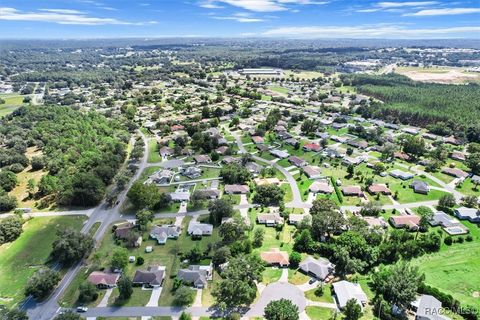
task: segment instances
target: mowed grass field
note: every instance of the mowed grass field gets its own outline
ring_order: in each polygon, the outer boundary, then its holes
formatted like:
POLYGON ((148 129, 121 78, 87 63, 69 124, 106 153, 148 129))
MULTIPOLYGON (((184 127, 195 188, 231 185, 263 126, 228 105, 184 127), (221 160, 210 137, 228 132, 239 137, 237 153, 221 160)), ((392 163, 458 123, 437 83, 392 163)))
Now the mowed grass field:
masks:
POLYGON ((7 115, 15 110, 22 105, 23 105, 23 102, 24 96, 23 96, 16 94, 0 94, 0 98, 6 101, 4 102, 6 103, 0 104, 0 117, 7 115))
POLYGON ((450 246, 443 244, 440 252, 426 255, 414 260, 414 262, 426 276, 426 283, 437 288, 446 293, 450 294, 463 304, 468 304, 480 308, 480 299, 478 295, 480 291, 480 254, 480 230, 479 226, 468 222, 463 223, 468 227, 473 238, 473 242, 455 243, 450 246))
POLYGON ((0 246, 0 304, 4 304, 8 306, 12 306, 20 302, 24 298, 23 291, 28 279, 37 269, 46 263, 51 252, 52 244, 56 237, 56 231, 67 227, 80 229, 86 217, 81 216, 65 216, 63 217, 42 217, 34 218, 26 222, 23 226, 23 232, 20 237, 13 242, 0 246))

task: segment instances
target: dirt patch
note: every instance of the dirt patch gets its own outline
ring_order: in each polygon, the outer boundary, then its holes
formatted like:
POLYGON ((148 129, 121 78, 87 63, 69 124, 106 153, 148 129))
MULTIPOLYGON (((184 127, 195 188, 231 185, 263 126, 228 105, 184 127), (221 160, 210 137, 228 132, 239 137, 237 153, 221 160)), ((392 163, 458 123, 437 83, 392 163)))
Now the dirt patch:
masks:
POLYGON ((480 292, 476 291, 475 290, 472 294, 473 297, 476 298, 480 298, 480 292))
POLYGON ((457 70, 445 70, 445 72, 430 72, 414 71, 410 71, 398 72, 404 75, 415 81, 426 82, 440 83, 449 84, 458 84, 462 83, 475 82, 480 80, 480 74, 475 74, 467 73, 457 70))

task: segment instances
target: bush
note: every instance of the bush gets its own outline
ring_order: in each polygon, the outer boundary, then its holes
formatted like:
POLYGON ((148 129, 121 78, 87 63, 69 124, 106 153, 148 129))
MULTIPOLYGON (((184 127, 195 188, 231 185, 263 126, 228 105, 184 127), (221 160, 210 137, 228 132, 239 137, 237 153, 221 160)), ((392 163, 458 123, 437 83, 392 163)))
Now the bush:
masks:
POLYGON ((320 284, 315 290, 315 296, 319 297, 323 296, 324 292, 324 289, 322 284, 320 284))
POLYGON ((467 235, 466 237, 466 241, 469 242, 473 241, 473 237, 471 235, 467 235))
POLYGON ((144 258, 140 256, 136 258, 136 264, 139 265, 139 266, 144 264, 144 258))
POLYGON ((192 304, 195 298, 194 291, 194 290, 184 286, 182 286, 176 290, 174 294, 174 302, 173 300, 174 305, 179 306, 187 306, 192 304))
POLYGON ((453 241, 452 237, 450 236, 448 236, 444 239, 444 243, 449 246, 452 245, 453 241))
POLYGON ((80 285, 79 290, 80 294, 79 295, 79 301, 82 302, 86 303, 94 301, 98 298, 98 290, 95 285, 89 282, 85 282, 80 285))

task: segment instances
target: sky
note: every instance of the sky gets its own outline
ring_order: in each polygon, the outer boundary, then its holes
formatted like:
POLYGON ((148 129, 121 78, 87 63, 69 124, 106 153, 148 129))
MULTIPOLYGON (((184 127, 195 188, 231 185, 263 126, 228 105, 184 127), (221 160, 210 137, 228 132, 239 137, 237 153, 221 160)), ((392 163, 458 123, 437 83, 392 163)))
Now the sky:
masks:
POLYGON ((132 37, 152 38, 159 37, 249 37, 294 38, 310 39, 317 38, 361 38, 408 39, 467 38, 480 39, 480 0, 421 0, 417 1, 327 0, 62 0, 0 0, 0 39, 34 39, 109 38, 132 37))

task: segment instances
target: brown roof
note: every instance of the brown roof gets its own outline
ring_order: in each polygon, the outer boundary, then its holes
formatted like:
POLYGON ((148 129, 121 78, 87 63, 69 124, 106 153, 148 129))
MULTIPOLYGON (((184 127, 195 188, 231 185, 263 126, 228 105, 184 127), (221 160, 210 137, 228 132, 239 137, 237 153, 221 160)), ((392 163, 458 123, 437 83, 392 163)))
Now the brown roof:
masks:
POLYGON ((368 187, 368 191, 373 194, 381 193, 384 194, 391 194, 391 191, 386 185, 382 184, 373 184, 368 187))
POLYGON ((120 274, 116 273, 106 273, 98 271, 94 271, 89 275, 87 280, 93 284, 96 285, 114 286, 117 282, 120 276, 120 274))
POLYGON ((263 252, 261 254, 262 261, 263 260, 269 264, 276 264, 280 265, 285 266, 289 265, 289 256, 287 252, 281 251, 278 248, 274 248, 269 251, 263 252))
POLYGON ((342 188, 342 193, 345 195, 353 195, 362 196, 363 194, 361 187, 357 186, 346 186, 342 188))
POLYGON ((456 168, 444 168, 442 171, 443 173, 460 178, 464 178, 468 176, 469 174, 466 172, 460 169, 456 168))
POLYGON ((233 185, 225 185, 225 193, 242 193, 242 194, 250 192, 249 191, 249 189, 248 185, 242 185, 237 184, 233 185))
POLYGON ((420 221, 420 217, 416 215, 404 215, 400 216, 391 216, 390 219, 395 226, 398 227, 407 226, 411 228, 417 227, 419 225, 420 221))
POLYGON ((118 226, 117 227, 115 230, 115 237, 121 239, 126 239, 131 230, 132 228, 133 230, 134 224, 129 222, 118 226))
POLYGON ((159 270, 154 267, 149 267, 148 270, 136 270, 136 272, 133 278, 132 282, 136 284, 160 285, 162 284, 164 276, 164 270, 159 270))

